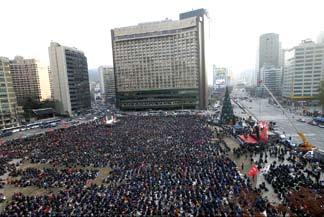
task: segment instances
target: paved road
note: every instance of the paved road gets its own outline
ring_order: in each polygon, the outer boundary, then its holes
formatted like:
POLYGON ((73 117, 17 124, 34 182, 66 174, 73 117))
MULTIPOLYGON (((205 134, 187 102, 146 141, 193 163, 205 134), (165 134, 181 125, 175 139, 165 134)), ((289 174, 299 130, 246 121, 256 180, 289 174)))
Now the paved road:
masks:
MULTIPOLYGON (((23 138, 39 134, 42 134, 49 131, 61 128, 64 128, 64 124, 61 123, 55 127, 47 128, 39 128, 31 129, 19 132, 16 132, 9 136, 0 138, 0 140, 5 141, 17 139, 23 138)), ((74 119, 79 121, 77 125, 85 123, 92 121, 92 118, 88 118, 90 119, 74 119)), ((71 125, 69 122, 68 125, 71 125)))
MULTIPOLYGON (((286 117, 284 116, 282 111, 278 107, 269 104, 267 99, 253 98, 252 103, 247 100, 239 100, 240 104, 247 108, 257 119, 271 121, 275 121, 278 126, 278 130, 285 133, 287 137, 291 136, 294 142, 298 144, 302 142, 294 129, 291 125, 286 117)), ((320 149, 324 149, 324 128, 318 128, 320 127, 310 125, 306 123, 298 122, 297 119, 301 117, 294 114, 289 114, 292 119, 293 123, 295 124, 299 131, 303 132, 306 137, 310 142, 312 144, 320 148, 320 149)), ((236 106, 234 109, 235 113, 240 116, 240 114, 243 115, 241 110, 236 106)), ((303 117, 307 122, 312 119, 303 117)), ((235 93, 241 95, 241 94, 235 93)))

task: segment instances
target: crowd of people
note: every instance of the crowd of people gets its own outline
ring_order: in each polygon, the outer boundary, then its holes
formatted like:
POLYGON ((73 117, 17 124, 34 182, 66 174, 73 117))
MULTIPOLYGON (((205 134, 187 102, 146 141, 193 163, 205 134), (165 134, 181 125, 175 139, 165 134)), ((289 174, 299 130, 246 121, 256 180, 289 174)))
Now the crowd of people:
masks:
MULTIPOLYGON (((33 163, 48 164, 54 167, 106 167, 112 170, 101 185, 93 184, 87 187, 83 181, 68 187, 63 187, 58 193, 39 196, 30 196, 19 193, 15 194, 0 216, 111 216, 146 216, 150 215, 165 216, 232 216, 255 215, 267 211, 267 216, 277 216, 276 210, 253 189, 249 180, 238 173, 235 163, 225 155, 219 143, 210 142, 213 134, 203 118, 193 116, 161 117, 139 117, 132 116, 121 119, 116 125, 108 126, 100 124, 91 123, 54 131, 42 136, 37 136, 23 140, 6 143, 0 148, 7 151, 20 150, 15 152, 16 156, 33 163), (250 195, 255 195, 253 200, 245 200, 250 195)), ((28 180, 39 179, 39 171, 35 170, 25 171, 28 180)), ((70 180, 70 174, 60 181, 70 180)), ((58 172, 54 170, 46 173, 50 174, 58 172)))
MULTIPOLYGON (((314 159, 307 159, 303 157, 303 153, 298 152, 297 148, 293 148, 278 141, 267 143, 266 145, 261 143, 255 145, 247 144, 241 144, 240 147, 234 149, 233 151, 235 158, 249 158, 251 160, 250 165, 255 164, 261 173, 264 175, 265 181, 258 182, 258 192, 266 192, 270 190, 277 196, 279 203, 285 206, 282 213, 290 213, 290 215, 303 216, 324 216, 324 208, 323 204, 324 198, 324 184, 321 180, 321 169, 318 162, 314 161, 314 159), (307 192, 307 195, 300 194, 301 190, 303 192, 307 192)), ((245 166, 242 162, 242 171, 245 166)))
POLYGON ((50 168, 39 169, 33 168, 28 168, 24 170, 18 169, 10 172, 9 176, 15 178, 15 177, 20 177, 17 179, 8 180, 8 184, 12 184, 18 187, 36 186, 40 188, 45 188, 45 189, 49 188, 62 187, 69 189, 75 185, 83 185, 87 184, 91 180, 95 179, 98 173, 98 170, 78 169, 68 168, 64 169, 50 168))
POLYGON ((271 184, 274 189, 274 191, 278 196, 282 200, 284 196, 289 190, 293 189, 295 190, 301 188, 299 187, 320 188, 320 186, 317 179, 317 183, 315 182, 294 164, 284 164, 276 165, 276 161, 270 165, 269 171, 265 174, 264 175, 267 182, 271 184))

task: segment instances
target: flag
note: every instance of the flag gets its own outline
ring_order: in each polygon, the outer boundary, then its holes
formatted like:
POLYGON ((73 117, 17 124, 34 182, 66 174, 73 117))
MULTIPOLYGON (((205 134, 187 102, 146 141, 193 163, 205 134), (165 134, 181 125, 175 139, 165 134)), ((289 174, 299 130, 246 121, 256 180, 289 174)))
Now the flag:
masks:
POLYGON ((260 133, 259 137, 260 135, 260 140, 266 143, 268 143, 268 123, 265 121, 259 121, 258 124, 260 132, 259 135, 260 133))
POLYGON ((256 165, 253 165, 249 170, 247 174, 249 176, 256 176, 259 172, 258 167, 257 169, 256 165))

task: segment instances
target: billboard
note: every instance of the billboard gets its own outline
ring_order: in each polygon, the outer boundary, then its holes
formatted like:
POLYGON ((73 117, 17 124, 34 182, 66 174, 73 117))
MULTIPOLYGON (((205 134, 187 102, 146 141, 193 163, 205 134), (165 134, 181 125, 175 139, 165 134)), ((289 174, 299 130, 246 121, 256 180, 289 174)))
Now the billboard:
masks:
POLYGON ((216 94, 224 92, 225 88, 227 84, 227 79, 228 73, 226 68, 216 68, 214 65, 213 72, 213 90, 216 94))

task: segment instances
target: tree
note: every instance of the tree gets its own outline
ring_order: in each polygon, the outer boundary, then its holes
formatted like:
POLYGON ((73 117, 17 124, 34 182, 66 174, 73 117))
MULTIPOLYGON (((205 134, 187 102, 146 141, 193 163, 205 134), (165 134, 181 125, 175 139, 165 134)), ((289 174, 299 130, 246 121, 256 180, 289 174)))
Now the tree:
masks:
POLYGON ((55 109, 55 101, 50 99, 47 99, 40 102, 40 108, 51 108, 55 109))
POLYGON ((32 111, 34 109, 47 108, 51 108, 55 109, 55 103, 53 100, 49 100, 49 99, 39 102, 41 101, 34 99, 36 98, 28 97, 23 101, 23 102, 22 106, 24 111, 24 116, 27 121, 29 121, 34 115, 32 111))
POLYGON ((28 98, 25 98, 22 104, 22 105, 24 112, 24 117, 28 122, 33 115, 32 110, 32 109, 36 109, 40 107, 40 102, 31 97, 26 97, 28 98))
POLYGON ((231 103, 230 98, 228 87, 226 87, 225 95, 224 97, 222 109, 221 114, 220 120, 222 124, 234 124, 235 120, 235 117, 233 112, 233 108, 231 103))
POLYGON ((324 81, 321 81, 320 84, 319 93, 317 97, 319 101, 320 106, 321 104, 322 112, 322 117, 324 114, 324 81))

